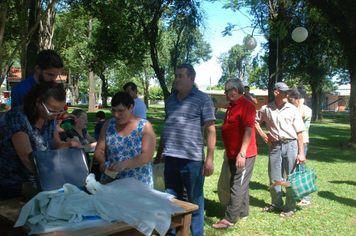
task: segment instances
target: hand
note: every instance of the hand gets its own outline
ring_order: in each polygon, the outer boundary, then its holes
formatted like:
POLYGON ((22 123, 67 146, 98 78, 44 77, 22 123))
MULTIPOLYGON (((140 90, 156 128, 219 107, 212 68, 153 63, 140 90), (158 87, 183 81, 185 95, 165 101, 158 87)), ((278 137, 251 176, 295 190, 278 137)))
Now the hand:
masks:
POLYGON ((268 146, 272 146, 271 137, 271 135, 269 134, 265 134, 265 132, 263 136, 262 134, 262 137, 265 142, 268 146))
POLYGON ((201 173, 205 176, 209 176, 212 175, 214 171, 214 167, 212 162, 210 161, 206 161, 203 167, 203 173, 201 173))
POLYGON ((82 148, 82 145, 79 143, 75 141, 70 141, 68 142, 69 144, 69 148, 82 148))
POLYGON ((297 157, 297 164, 302 164, 306 162, 306 158, 304 154, 298 154, 297 157))
POLYGON ((239 153, 236 159, 236 168, 241 168, 245 167, 245 163, 246 159, 241 157, 241 156, 239 153))
POLYGON ((108 169, 112 171, 121 172, 127 168, 127 164, 126 163, 128 162, 124 161, 118 161, 111 163, 108 167, 108 169))

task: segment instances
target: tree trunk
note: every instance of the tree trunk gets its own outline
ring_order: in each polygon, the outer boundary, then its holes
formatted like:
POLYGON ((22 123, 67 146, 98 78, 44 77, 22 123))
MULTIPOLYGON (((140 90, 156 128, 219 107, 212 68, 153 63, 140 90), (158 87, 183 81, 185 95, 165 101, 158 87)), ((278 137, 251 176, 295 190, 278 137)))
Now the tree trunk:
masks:
POLYGON ((73 103, 73 104, 77 105, 79 102, 79 77, 81 76, 77 75, 73 75, 73 87, 72 91, 73 101, 72 99, 73 103))
POLYGON ((268 85, 268 103, 274 101, 274 89, 276 78, 276 63, 277 47, 276 42, 274 42, 270 39, 268 39, 269 54, 268 61, 269 74, 268 85))
POLYGON ((107 101, 108 95, 108 84, 105 76, 103 72, 102 70, 99 76, 101 80, 102 84, 101 85, 101 91, 98 92, 101 93, 102 103, 102 107, 104 108, 108 107, 107 101))
POLYGON ((350 64, 354 64, 351 66, 352 65, 349 66, 349 70, 351 81, 351 87, 349 104, 350 120, 351 131, 351 135, 350 142, 351 142, 350 146, 356 146, 356 60, 353 60, 350 64))
POLYGON ((25 76, 23 79, 27 78, 34 74, 34 68, 36 64, 36 56, 39 51, 40 51, 39 42, 39 28, 37 22, 37 20, 40 14, 41 14, 42 8, 40 7, 40 3, 36 0, 31 0, 30 7, 29 15, 29 19, 27 29, 27 33, 33 26, 37 25, 33 35, 31 37, 29 42, 27 46, 27 50, 26 55, 23 56, 26 57, 26 66, 23 70, 25 71, 25 76))
POLYGON ((322 95, 323 91, 322 90, 322 86, 315 85, 311 85, 312 95, 312 121, 320 121, 323 119, 321 105, 322 95))

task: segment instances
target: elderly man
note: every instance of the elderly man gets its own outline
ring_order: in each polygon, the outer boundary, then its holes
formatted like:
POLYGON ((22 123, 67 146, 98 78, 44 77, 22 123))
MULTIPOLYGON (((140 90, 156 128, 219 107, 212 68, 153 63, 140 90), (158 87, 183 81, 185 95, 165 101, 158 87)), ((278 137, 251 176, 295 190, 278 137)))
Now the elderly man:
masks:
POLYGON ((224 218, 217 223, 213 224, 213 228, 218 229, 226 228, 233 225, 237 222, 239 217, 246 218, 249 214, 249 185, 252 174, 257 152, 255 129, 255 116, 256 114, 255 107, 243 94, 243 82, 239 79, 231 79, 226 82, 225 89, 226 98, 230 103, 225 115, 224 122, 222 127, 221 134, 229 164, 230 172, 232 173, 230 181, 230 190, 231 196, 230 201, 226 209, 224 218))
MULTIPOLYGON (((174 85, 176 89, 167 100, 165 106, 166 117, 165 118, 165 124, 162 131, 160 146, 157 152, 155 163, 161 162, 161 155, 164 159, 165 165, 164 175, 166 192, 175 195, 178 199, 183 200, 183 195, 185 191, 189 202, 199 205, 199 209, 193 212, 191 226, 191 234, 194 236, 204 236, 204 195, 203 191, 204 177, 212 175, 214 170, 213 162, 216 139, 214 108, 212 99, 207 95, 199 90, 194 86, 194 82, 196 74, 194 68, 188 64, 181 64, 176 68, 174 85), (205 160, 204 149, 204 127, 207 135, 207 155, 205 160)), ((170 232, 169 235, 175 234, 170 232)))
MULTIPOLYGON (((295 171, 296 164, 301 164, 305 162, 305 158, 303 144, 303 137, 302 133, 305 131, 305 127, 299 111, 295 106, 287 102, 287 96, 290 89, 288 87, 285 83, 279 82, 275 84, 274 93, 276 100, 263 106, 258 112, 256 116, 256 129, 266 143, 270 146, 269 155, 269 164, 268 168, 269 172, 270 183, 273 184, 273 180, 283 180, 283 174, 289 174, 295 171), (265 120, 267 129, 269 133, 267 134, 261 129, 260 124, 265 120)), ((293 216, 296 209, 296 201, 287 195, 286 198, 286 204, 284 206, 281 186, 278 185, 270 189, 272 204, 264 208, 263 211, 269 212, 274 211, 277 209, 282 211, 280 214, 281 217, 289 217, 293 216)))

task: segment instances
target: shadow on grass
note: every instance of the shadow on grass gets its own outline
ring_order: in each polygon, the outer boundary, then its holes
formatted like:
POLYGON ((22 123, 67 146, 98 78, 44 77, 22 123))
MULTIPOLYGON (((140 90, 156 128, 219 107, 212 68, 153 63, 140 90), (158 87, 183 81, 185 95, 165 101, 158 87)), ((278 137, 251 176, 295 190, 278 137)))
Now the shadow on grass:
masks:
POLYGON ((258 182, 250 181, 249 188, 250 186, 250 189, 256 190, 261 189, 259 190, 264 190, 268 191, 266 190, 270 187, 269 186, 262 184, 258 182))
POLYGON ((329 181, 330 183, 341 184, 347 184, 356 186, 356 181, 329 181))
POLYGON ((356 207, 356 201, 355 199, 340 197, 336 195, 332 192, 328 191, 319 191, 318 194, 321 197, 329 199, 335 201, 339 202, 341 204, 347 205, 352 207, 356 207))
MULTIPOLYGON (((207 199, 205 199, 205 206, 206 216, 211 217, 216 217, 220 219, 222 219, 224 216, 225 209, 223 207, 220 203, 219 201, 214 201, 207 199), (218 212, 218 214, 215 213, 218 212)), ((259 199, 252 196, 250 196, 250 206, 260 207, 261 209, 265 206, 270 204, 264 201, 259 199)))

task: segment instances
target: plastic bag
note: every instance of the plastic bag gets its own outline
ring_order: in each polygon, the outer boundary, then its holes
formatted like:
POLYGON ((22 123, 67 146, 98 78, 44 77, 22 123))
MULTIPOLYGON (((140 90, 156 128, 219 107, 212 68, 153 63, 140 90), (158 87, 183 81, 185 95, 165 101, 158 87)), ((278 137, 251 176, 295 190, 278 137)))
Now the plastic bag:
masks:
POLYGON ((221 204, 224 208, 229 204, 230 200, 230 179, 231 175, 228 163, 228 160, 226 156, 226 154, 224 151, 224 161, 222 165, 220 176, 218 182, 218 196, 221 204))
POLYGON ((154 189, 155 189, 159 191, 165 192, 164 174, 164 163, 160 163, 158 164, 154 164, 153 167, 153 171, 154 189))

